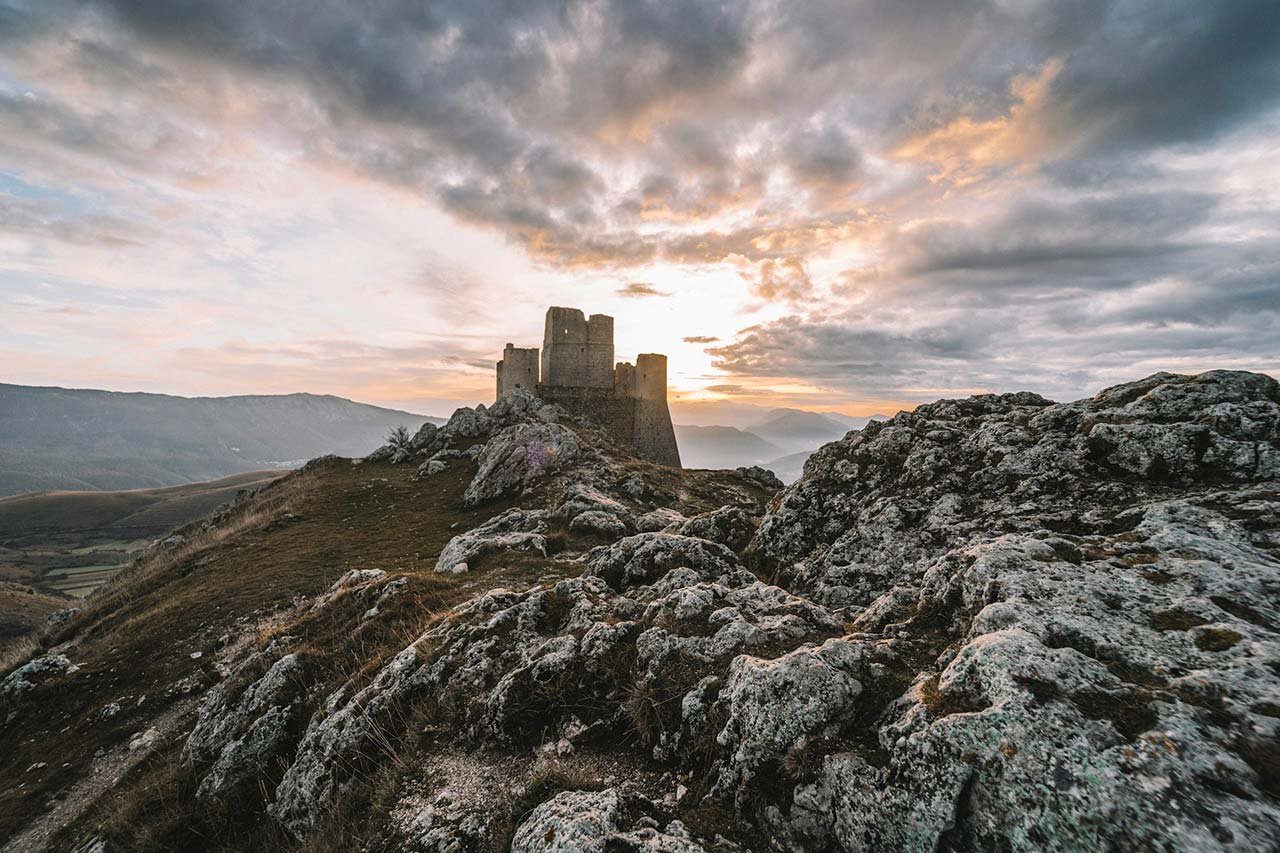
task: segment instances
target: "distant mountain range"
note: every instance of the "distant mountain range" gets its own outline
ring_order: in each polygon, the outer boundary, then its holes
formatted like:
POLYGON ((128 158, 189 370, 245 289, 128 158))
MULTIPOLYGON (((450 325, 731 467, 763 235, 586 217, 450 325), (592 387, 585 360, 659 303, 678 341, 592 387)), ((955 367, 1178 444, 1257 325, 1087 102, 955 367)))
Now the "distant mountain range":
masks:
POLYGON ((733 468, 745 465, 759 464, 784 453, 784 448, 754 433, 729 426, 710 426, 676 425, 675 429, 683 466, 691 468, 733 468))
POLYGON ((441 419, 363 404, 334 396, 303 394, 189 398, 149 393, 128 393, 0 384, 0 495, 52 489, 79 490, 151 488, 204 481, 249 471, 294 466, 319 455, 363 456, 381 444, 392 427, 403 425, 414 431, 426 420, 442 423, 441 419))
MULTIPOLYGON (((761 409, 740 404, 735 408, 722 410, 718 413, 738 422, 735 426, 682 423, 675 426, 683 464, 692 468, 731 468, 750 465, 759 465, 774 471, 785 483, 798 479, 808 455, 825 443, 839 439, 850 430, 860 428, 873 419, 885 419, 884 414, 858 419, 838 413, 820 413, 790 408, 761 409)), ((693 408, 710 404, 687 404, 677 410, 676 418, 689 414, 698 420, 713 414, 712 410, 693 408)))

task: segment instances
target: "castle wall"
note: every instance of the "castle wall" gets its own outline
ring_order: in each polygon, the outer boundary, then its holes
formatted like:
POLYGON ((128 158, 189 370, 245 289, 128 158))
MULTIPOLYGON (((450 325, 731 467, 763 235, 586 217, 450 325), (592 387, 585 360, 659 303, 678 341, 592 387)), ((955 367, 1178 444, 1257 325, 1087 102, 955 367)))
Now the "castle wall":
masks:
POLYGON ((614 363, 613 318, 603 314, 586 317, 580 309, 553 307, 547 310, 543 350, 506 345, 502 360, 496 363, 496 397, 520 388, 530 390, 539 397, 596 423, 616 440, 634 447, 639 457, 661 464, 679 467, 681 462, 666 397, 667 361, 663 354, 641 354, 634 365, 624 362, 614 363))
POLYGON ((593 315, 588 319, 580 309, 553 307, 547 311, 541 360, 541 383, 547 386, 560 386, 612 388, 614 384, 613 318, 605 315, 593 315))
POLYGON ((634 387, 635 399, 632 441, 642 457, 663 464, 675 467, 681 466, 677 443, 667 401, 667 359, 663 354, 640 354, 634 370, 634 387))
POLYGON ((612 388, 602 388, 559 386, 549 386, 544 384, 539 386, 537 396, 549 402, 557 404, 572 414, 587 418, 605 430, 618 442, 634 445, 635 413, 636 402, 633 398, 616 396, 612 388))
POLYGON ((504 351, 504 358, 497 363, 497 398, 515 389, 524 389, 532 393, 536 393, 539 381, 539 350, 535 348, 519 348, 508 342, 504 351))

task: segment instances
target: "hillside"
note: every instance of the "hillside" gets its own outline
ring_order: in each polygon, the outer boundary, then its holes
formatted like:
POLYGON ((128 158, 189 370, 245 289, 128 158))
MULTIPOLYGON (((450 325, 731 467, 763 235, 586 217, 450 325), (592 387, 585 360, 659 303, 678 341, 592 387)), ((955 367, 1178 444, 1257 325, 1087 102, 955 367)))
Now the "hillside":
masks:
MULTIPOLYGON (((243 492, 252 491, 283 475, 285 471, 256 471, 202 483, 153 489, 117 491, 48 491, 0 498, 0 581, 19 582, 46 594, 80 596, 108 580, 119 568, 168 531, 205 516, 243 492)), ((41 598, 15 597, 14 606, 25 603, 47 605, 41 598)))
POLYGON ((395 425, 417 429, 428 417, 361 404, 336 397, 305 394, 197 398, 0 384, 0 495, 45 490, 109 490, 150 488, 204 481, 244 472, 292 466, 322 454, 362 455, 380 443, 395 425))
POLYGON ((757 464, 782 452, 778 446, 750 432, 726 426, 706 426, 676 425, 675 430, 684 466, 690 468, 732 468, 757 464))
POLYGON ((762 462, 761 466, 773 472, 784 484, 789 484, 799 479, 802 474, 804 464, 814 451, 808 450, 789 454, 762 462))
MULTIPOLYGON (((750 426, 749 430, 780 447, 784 451, 810 450, 841 437, 852 428, 849 419, 843 417, 839 419, 825 414, 791 409, 775 409, 763 420, 750 426)), ((858 426, 865 425, 867 419, 862 419, 858 426)))
POLYGON ((1218 371, 1197 376, 1157 375, 1066 404, 1022 393, 939 401, 852 433, 819 449, 787 489, 762 470, 676 470, 639 461, 601 432, 523 394, 420 430, 408 447, 383 447, 363 461, 318 459, 145 557, 0 666, 0 778, 22 781, 0 789, 0 839, 11 850, 81 850, 668 851, 1272 850, 1280 846, 1280 607, 1280 384, 1261 374, 1218 371))

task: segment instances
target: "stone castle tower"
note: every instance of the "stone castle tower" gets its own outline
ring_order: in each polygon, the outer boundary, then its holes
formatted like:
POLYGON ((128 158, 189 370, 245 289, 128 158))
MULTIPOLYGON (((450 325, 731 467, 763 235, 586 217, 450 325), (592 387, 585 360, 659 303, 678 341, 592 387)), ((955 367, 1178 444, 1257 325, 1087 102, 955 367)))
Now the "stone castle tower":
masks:
POLYGON ((501 361, 496 362, 497 396, 522 388, 575 414, 592 419, 617 439, 632 444, 643 459, 679 468, 680 458, 666 397, 666 356, 658 354, 639 354, 635 364, 614 361, 613 317, 597 314, 586 317, 580 309, 552 307, 547 310, 542 351, 506 344, 501 361))

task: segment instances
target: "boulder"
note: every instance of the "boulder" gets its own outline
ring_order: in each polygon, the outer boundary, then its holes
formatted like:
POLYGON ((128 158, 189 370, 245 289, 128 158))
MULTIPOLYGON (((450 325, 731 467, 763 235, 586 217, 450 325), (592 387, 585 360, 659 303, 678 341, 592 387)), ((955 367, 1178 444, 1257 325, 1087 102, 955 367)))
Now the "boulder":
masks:
POLYGON ((648 851, 655 853, 705 853, 709 848, 698 842, 680 821, 661 822, 654 816, 660 814, 656 806, 637 795, 626 796, 612 787, 601 791, 563 791, 535 808, 518 828, 511 846, 512 853, 602 853, 613 850, 648 851))
POLYGON ((11 705, 16 705, 24 695, 45 682, 77 672, 79 668, 64 654, 47 654, 32 660, 14 670, 0 682, 0 699, 11 705))
POLYGON ((627 523, 616 515, 597 510, 589 510, 577 514, 570 523, 569 528, 572 532, 587 533, 604 538, 615 540, 625 536, 627 532, 627 523))
POLYGON ((410 444, 411 449, 416 452, 429 452, 433 449, 440 430, 438 426, 429 421, 422 424, 422 425, 412 438, 410 444))
POLYGON ((576 458, 581 450, 578 440, 570 430, 557 424, 524 421, 506 428, 489 440, 478 459, 478 471, 466 489, 463 498, 465 506, 474 506, 485 500, 495 498, 518 486, 527 486, 576 458))
POLYGON ((642 533, 619 540, 611 545, 596 547, 588 556, 588 575, 604 578, 613 589, 620 591, 633 587, 652 583, 672 569, 686 567, 709 579, 730 573, 738 569, 735 555, 722 545, 702 539, 670 533, 642 533))
POLYGON ((685 702, 691 719, 719 729, 716 790, 786 847, 889 850, 1270 849, 1280 845, 1280 812, 1275 787, 1280 641, 1277 468, 1280 389, 1268 376, 1217 371, 1195 377, 1160 374, 1071 404, 1055 404, 1027 393, 935 402, 850 434, 814 453, 803 477, 780 496, 748 549, 748 558, 793 591, 854 616, 853 634, 773 659, 736 658, 726 679, 685 702), (762 794, 756 782, 779 767, 790 768, 786 796, 762 794))
POLYGON ((1224 483, 1260 482, 1280 477, 1280 393, 1274 380, 1258 374, 1216 371, 1196 376, 1161 375, 1105 390, 1095 398, 1057 405, 1034 394, 981 395, 964 400, 942 400, 870 425, 816 451, 807 463, 805 475, 781 494, 752 543, 750 558, 766 573, 780 572, 795 589, 801 589, 827 603, 857 611, 896 583, 916 579, 938 555, 976 535, 1027 530, 1043 525, 1073 534, 1104 530, 1116 515, 1145 496, 1224 483))
POLYGON ((547 512, 542 510, 532 511, 513 508, 494 517, 477 527, 451 538, 442 550, 435 564, 435 572, 460 573, 482 556, 490 553, 516 551, 532 551, 547 556, 547 512))
POLYGON ((443 460, 432 458, 422 463, 417 470, 416 475, 419 478, 427 478, 443 472, 447 469, 447 463, 443 460))
POLYGON ((666 530, 670 528, 676 528, 686 520, 685 516, 675 510, 668 508, 658 508, 642 515, 637 521, 637 532, 657 532, 666 530))
POLYGON ((725 506, 716 510, 674 523, 665 529, 668 532, 705 539, 722 545, 733 551, 740 551, 748 545, 755 531, 755 527, 749 515, 743 509, 733 506, 725 506))

